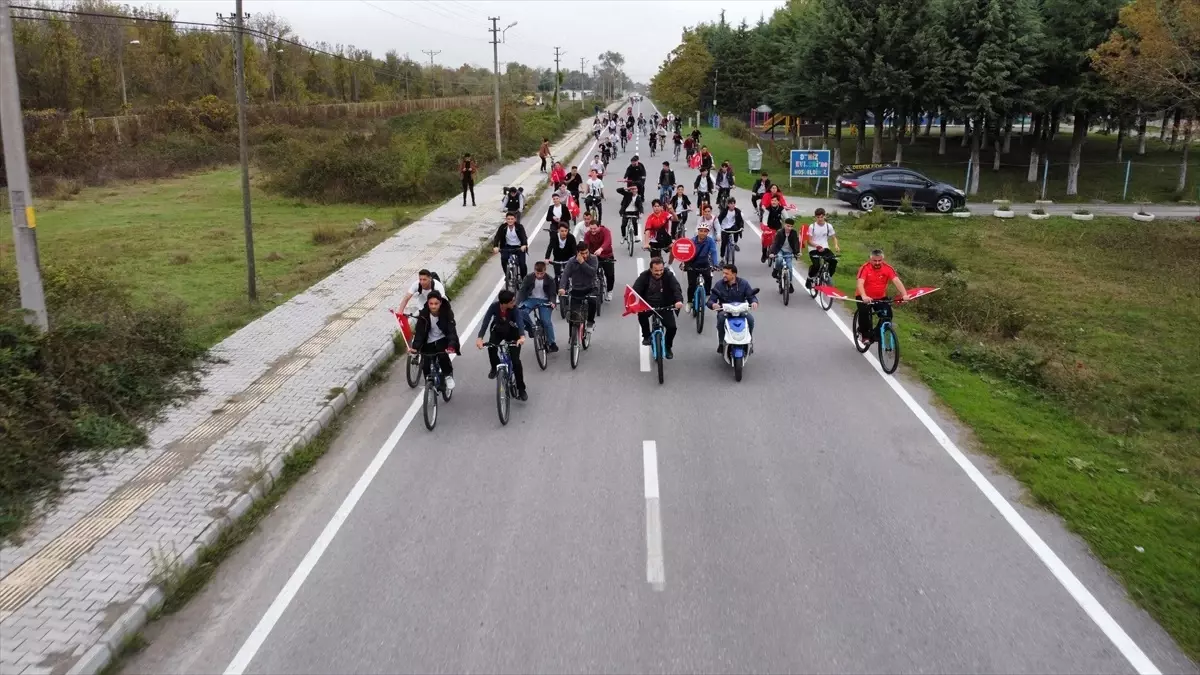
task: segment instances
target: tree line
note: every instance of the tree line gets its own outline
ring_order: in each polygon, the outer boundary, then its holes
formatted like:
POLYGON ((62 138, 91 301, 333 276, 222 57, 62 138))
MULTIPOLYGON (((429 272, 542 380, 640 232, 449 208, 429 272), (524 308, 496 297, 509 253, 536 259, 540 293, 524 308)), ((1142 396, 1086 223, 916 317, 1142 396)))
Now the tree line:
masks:
POLYGON ((940 116, 940 154, 945 154, 947 122, 961 121, 972 157, 969 193, 977 193, 984 152, 993 152, 996 166, 1009 145, 1015 120, 1029 114, 1032 134, 1028 181, 1037 181, 1037 168, 1062 122, 1072 125, 1067 195, 1077 195, 1081 150, 1090 127, 1097 124, 1117 130, 1120 153, 1128 137, 1138 135, 1138 152, 1144 153, 1147 121, 1160 117, 1175 137, 1183 136, 1178 192, 1185 189, 1189 146, 1200 108, 1200 1, 1186 0, 789 0, 785 6, 755 25, 702 24, 684 31, 681 44, 670 53, 651 83, 651 96, 669 107, 742 115, 761 105, 831 126, 838 154, 845 123, 857 127, 856 163, 865 155, 868 123, 874 128, 870 161, 882 162, 885 120, 891 120, 897 142, 895 161, 901 162, 905 137, 914 138, 921 124, 940 116))
MULTIPOLYGON (((160 10, 117 5, 105 0, 77 0, 62 6, 14 3, 14 37, 22 109, 80 111, 89 116, 117 115, 172 101, 189 102, 208 96, 234 101, 234 37, 231 25, 182 23, 160 10)), ((367 50, 348 45, 303 41, 283 18, 271 13, 251 15, 246 21, 245 72, 249 103, 331 103, 492 94, 494 85, 492 69, 465 64, 455 68, 417 62, 393 48, 380 59, 367 50)), ((559 76, 560 87, 614 91, 624 75, 619 69, 625 60, 618 53, 606 52, 589 72, 565 69, 559 76)), ((501 67, 502 97, 517 98, 536 91, 551 92, 555 87, 555 70, 509 62, 501 67)))

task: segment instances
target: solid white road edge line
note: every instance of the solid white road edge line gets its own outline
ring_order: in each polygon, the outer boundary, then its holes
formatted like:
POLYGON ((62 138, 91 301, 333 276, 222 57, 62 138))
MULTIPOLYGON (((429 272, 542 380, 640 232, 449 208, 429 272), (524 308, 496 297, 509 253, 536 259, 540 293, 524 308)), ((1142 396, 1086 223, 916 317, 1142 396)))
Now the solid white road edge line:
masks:
MULTIPOLYGON (((1161 675, 1160 671, 1142 650, 1049 546, 987 479, 895 377, 885 374, 876 358, 868 351, 862 355, 954 461, 964 472, 1071 596, 1140 675, 1161 675)), ((853 344, 853 336, 850 329, 836 312, 823 312, 853 344)), ((802 284, 808 276, 803 276, 793 267, 793 278, 802 284)), ((750 222, 746 224, 761 237, 761 230, 750 222)))
MULTIPOLYGON (((642 339, 640 323, 636 325, 637 333, 637 341, 639 352, 639 362, 641 372, 650 372, 650 350, 648 346, 642 344, 642 339)), ((645 260, 640 256, 635 259, 639 276, 645 269, 645 260)))
POLYGON ((662 535, 662 525, 658 473, 657 450, 655 441, 643 440, 643 451, 644 484, 646 505, 647 581, 655 591, 663 591, 665 586, 665 566, 662 535))
MULTIPOLYGON (((408 409, 301 561, 225 670, 225 675, 242 675, 245 671, 332 541, 395 448, 420 408, 422 397, 417 394, 408 409)), ((467 326, 465 332, 468 336, 476 330, 493 298, 503 287, 503 275, 487 296, 479 309, 467 326)), ((543 228, 546 220, 544 216, 528 238, 531 242, 543 228)), ((584 155, 588 157, 596 144, 595 140, 584 155)))

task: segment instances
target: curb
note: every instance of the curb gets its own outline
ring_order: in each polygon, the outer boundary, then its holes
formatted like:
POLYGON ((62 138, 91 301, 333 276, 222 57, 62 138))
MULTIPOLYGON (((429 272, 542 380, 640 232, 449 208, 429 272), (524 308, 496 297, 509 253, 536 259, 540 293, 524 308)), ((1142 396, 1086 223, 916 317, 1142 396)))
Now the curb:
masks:
MULTIPOLYGON (((253 504, 267 494, 283 470, 284 461, 315 438, 335 420, 365 387, 372 374, 396 353, 393 338, 389 337, 372 355, 366 364, 343 384, 341 393, 318 410, 300 433, 289 439, 283 451, 268 465, 261 478, 236 498, 225 514, 208 525, 176 559, 182 569, 191 569, 196 564, 203 549, 213 544, 221 534, 247 512, 253 504)), ((67 671, 67 675, 97 675, 112 663, 114 658, 122 652, 126 642, 148 624, 150 618, 163 604, 166 596, 157 585, 149 584, 145 591, 117 619, 104 633, 99 640, 84 652, 67 671)), ((580 140, 565 153, 571 157, 587 144, 590 135, 584 131, 580 140)), ((443 283, 448 285, 460 273, 457 267, 444 278, 443 283)), ((563 141, 570 141, 569 134, 563 141)))

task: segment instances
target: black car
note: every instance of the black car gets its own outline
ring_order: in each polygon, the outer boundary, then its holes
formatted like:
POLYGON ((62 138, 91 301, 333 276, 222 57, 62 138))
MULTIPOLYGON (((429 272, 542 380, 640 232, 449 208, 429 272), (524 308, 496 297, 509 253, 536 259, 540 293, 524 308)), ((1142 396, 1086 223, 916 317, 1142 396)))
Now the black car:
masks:
POLYGON ((962 191, 949 184, 932 180, 912 170, 899 167, 873 167, 850 172, 839 177, 836 182, 835 195, 837 199, 868 212, 876 206, 899 206, 906 194, 910 195, 913 207, 933 210, 939 213, 948 213, 965 204, 965 196, 962 191))

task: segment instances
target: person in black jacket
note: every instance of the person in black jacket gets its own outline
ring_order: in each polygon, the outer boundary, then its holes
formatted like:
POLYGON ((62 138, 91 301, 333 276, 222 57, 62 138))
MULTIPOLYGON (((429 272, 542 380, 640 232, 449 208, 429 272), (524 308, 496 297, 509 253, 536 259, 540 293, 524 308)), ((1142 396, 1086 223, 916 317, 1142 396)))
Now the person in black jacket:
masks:
MULTIPOLYGON (((497 300, 489 306, 479 328, 476 343, 478 349, 484 349, 483 337, 490 330, 489 343, 498 343, 502 341, 509 342, 509 352, 517 388, 516 399, 523 401, 528 400, 520 355, 520 347, 524 344, 527 325, 524 314, 516 307, 516 296, 512 291, 505 289, 499 292, 497 300)), ((489 379, 495 379, 497 375, 497 367, 500 363, 498 351, 495 346, 487 346, 490 364, 489 379)))
POLYGON ((547 352, 558 352, 553 323, 553 311, 557 297, 557 281, 547 273, 547 263, 539 260, 534 266, 534 272, 524 279, 517 295, 517 306, 525 313, 527 325, 533 326, 529 318, 532 311, 537 311, 548 342, 547 352))
POLYGON ((525 253, 528 247, 528 237, 522 224, 518 222, 516 213, 510 211, 505 217, 505 223, 500 226, 493 238, 493 253, 502 253, 500 260, 503 272, 506 268, 509 257, 516 255, 520 275, 523 279, 528 273, 527 262, 525 253))
POLYGON ((571 232, 568 223, 560 222, 547 245, 544 257, 545 261, 554 265, 555 277, 561 276, 561 272, 566 263, 576 255, 577 247, 577 240, 571 232))
POLYGON ((630 164, 625 171, 624 178, 628 186, 637 185, 640 194, 645 194, 645 183, 647 175, 646 167, 640 163, 639 156, 635 154, 632 156, 630 164))
POLYGON ((658 185, 660 192, 659 199, 665 203, 672 197, 676 180, 675 174, 671 168, 669 162, 664 161, 660 173, 658 181, 658 185))
POLYGON ((447 391, 453 390, 455 385, 453 377, 453 364, 448 352, 458 352, 460 343, 453 311, 440 293, 435 290, 430 293, 425 305, 417 315, 416 324, 409 352, 413 354, 419 353, 426 356, 422 360, 423 371, 428 377, 431 367, 431 358, 437 358, 442 372, 445 378, 444 385, 447 391))
POLYGON ((552 194, 552 203, 548 208, 546 219, 552 230, 557 229, 558 225, 563 224, 568 224, 568 230, 572 220, 571 214, 567 205, 562 199, 560 193, 556 192, 552 194))
POLYGON ((768 176, 768 172, 762 171, 759 178, 756 180, 751 189, 752 195, 752 206, 757 212, 762 195, 769 192, 772 184, 768 176))
MULTIPOLYGON (((683 307, 683 296, 679 282, 672 272, 666 268, 664 261, 659 256, 651 259, 649 269, 641 273, 632 286, 633 290, 653 308, 660 309, 658 313, 662 321, 665 333, 666 358, 673 358, 673 343, 677 330, 675 311, 666 308, 672 307, 677 310, 683 307)), ((638 312, 638 320, 641 327, 642 345, 650 345, 650 311, 638 312)))
POLYGON ((525 204, 525 198, 523 192, 523 188, 513 187, 508 187, 502 196, 501 204, 502 208, 506 213, 510 212, 516 214, 518 223, 520 222, 525 204))
MULTIPOLYGON (((784 258, 794 259, 801 251, 799 233, 794 227, 794 219, 790 217, 785 219, 783 228, 776 233, 769 253, 774 258, 772 277, 778 280, 781 273, 782 263, 784 258)), ((789 292, 795 292, 790 277, 787 281, 789 285, 789 292)))
POLYGON ((714 187, 714 182, 708 170, 701 168, 700 172, 694 182, 694 187, 697 197, 697 205, 704 203, 711 204, 711 193, 714 187))
POLYGON ((617 188, 616 192, 622 196, 622 201, 619 207, 619 211, 622 217, 621 232, 623 242, 630 236, 637 242, 637 231, 636 222, 644 210, 644 199, 636 184, 630 184, 628 188, 617 188), (631 218, 636 225, 629 229, 633 230, 627 233, 627 218, 631 218))
POLYGON ((575 200, 577 204, 581 203, 580 198, 580 189, 585 179, 580 174, 577 165, 572 165, 564 181, 568 191, 575 200))

